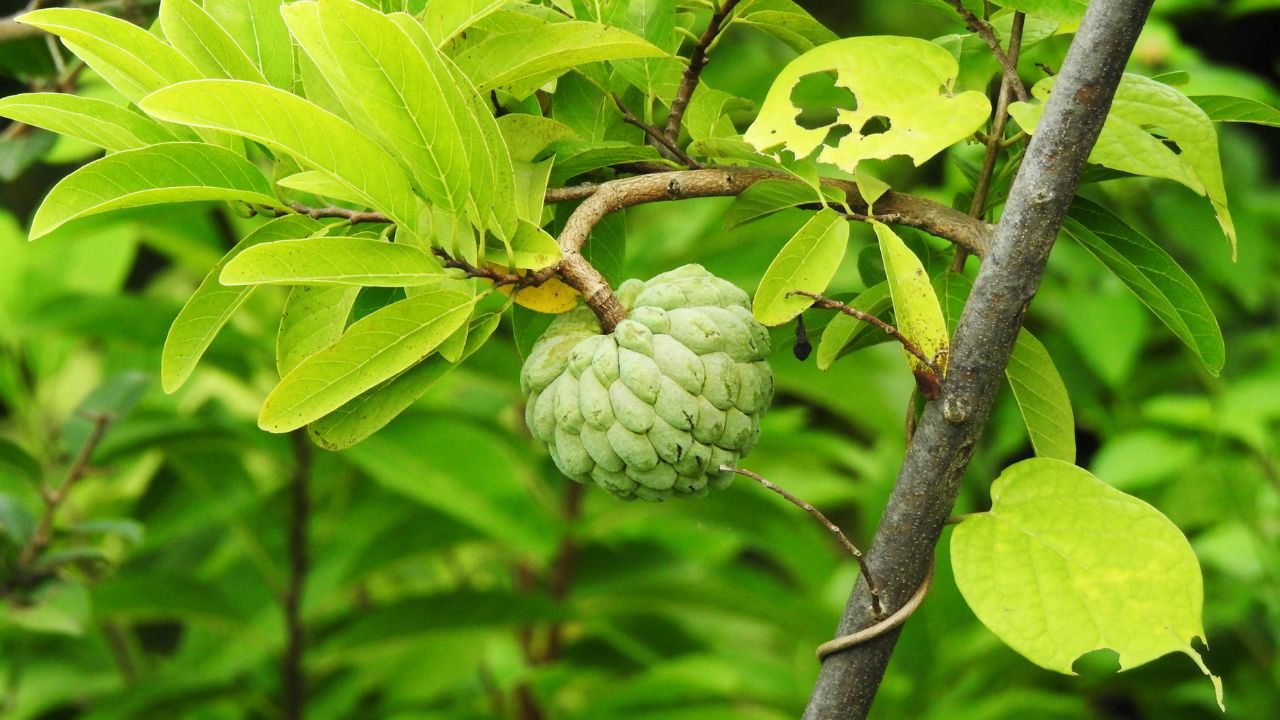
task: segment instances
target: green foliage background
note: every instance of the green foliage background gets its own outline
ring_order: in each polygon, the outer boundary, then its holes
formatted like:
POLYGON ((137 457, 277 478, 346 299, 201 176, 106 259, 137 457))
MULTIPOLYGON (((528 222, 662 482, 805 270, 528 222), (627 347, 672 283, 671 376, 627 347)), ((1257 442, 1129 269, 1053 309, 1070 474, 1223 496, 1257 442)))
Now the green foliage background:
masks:
MULTIPOLYGON (((747 482, 702 501, 626 505, 590 487, 577 517, 565 520, 566 482, 522 425, 517 340, 505 322, 494 339, 389 428, 341 454, 315 451, 311 564, 304 604, 311 718, 493 718, 496 697, 510 713, 526 691, 554 718, 785 718, 798 716, 817 670, 812 648, 829 638, 856 569, 824 532, 793 507, 747 482), (564 637, 554 662, 527 662, 520 637, 531 631, 539 648, 553 625, 564 637), (559 597, 555 559, 569 541, 577 548, 566 593, 559 597)), ((256 429, 257 407, 277 378, 271 348, 285 292, 256 292, 182 392, 165 396, 157 379, 164 332, 197 281, 249 225, 214 206, 194 205, 103 215, 26 243, 32 207, 57 178, 94 156, 86 144, 32 132, 0 148, 0 526, 16 528, 40 503, 22 465, 5 461, 14 442, 55 478, 88 432, 79 405, 125 403, 138 391, 137 406, 112 429, 64 509, 60 570, 30 598, 0 606, 0 716, 18 718, 279 718, 280 595, 285 580, 286 483, 295 460, 288 440, 256 429)), ((1206 663, 1225 681, 1230 717, 1270 718, 1280 693, 1280 357, 1276 325, 1280 318, 1280 141, 1272 128, 1221 125, 1222 162, 1241 245, 1234 265, 1207 202, 1174 183, 1132 178, 1090 186, 1083 194, 1106 202, 1178 259, 1203 289, 1223 328, 1229 361, 1217 379, 1077 244, 1059 243, 1027 326, 1049 349, 1069 388, 1078 428, 1079 464, 1114 486, 1153 503, 1190 536, 1205 572, 1206 663)), ((883 718, 1194 718, 1216 713, 1209 685, 1177 655, 1119 675, 1104 652, 1079 662, 1080 678, 1053 674, 1027 663, 977 622, 954 587, 944 546, 933 592, 904 632, 875 708, 883 718)), ((827 511, 857 543, 868 541, 901 459, 904 411, 911 382, 898 349, 885 344, 844 358, 825 373, 794 359, 782 330, 773 361, 780 396, 746 465, 827 511)), ((1274 43, 1257 40, 1256 30, 1280 20, 1275 2, 1160 1, 1130 67, 1145 74, 1189 72, 1184 92, 1280 101, 1274 43)), ((645 278, 690 261, 751 290, 777 251, 808 216, 794 210, 727 231, 721 227, 728 198, 644 206, 627 212, 626 276, 645 278)), ((945 4, 919 3, 802 3, 839 33, 935 36, 961 30, 945 4)), ((793 50, 763 34, 732 28, 705 73, 712 86, 759 102, 793 50)), ((1007 391, 971 467, 958 512, 985 508, 989 483, 1003 467, 1032 453, 1019 413, 1007 391)), ((918 170, 896 161, 879 169, 892 186, 951 203, 969 184, 946 156, 918 170)), ((853 242, 831 291, 862 290, 858 251, 875 246, 870 227, 852 224, 853 242)), ((49 57, 42 42, 0 47, 0 72, 26 75, 49 57)), ((1035 54, 1061 58, 1067 37, 1036 45, 1035 54)), ((975 162, 981 149, 971 144, 949 154, 975 162)))

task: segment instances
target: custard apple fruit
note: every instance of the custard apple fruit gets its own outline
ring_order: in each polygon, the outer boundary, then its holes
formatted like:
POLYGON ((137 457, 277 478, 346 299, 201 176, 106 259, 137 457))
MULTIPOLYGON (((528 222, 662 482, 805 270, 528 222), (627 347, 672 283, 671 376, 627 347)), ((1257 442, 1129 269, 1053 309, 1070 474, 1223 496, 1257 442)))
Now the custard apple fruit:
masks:
POLYGON ((526 423, 535 437, 547 444, 557 468, 579 483, 591 480, 618 496, 658 501, 674 496, 697 496, 728 484, 733 475, 719 471, 720 464, 734 464, 754 447, 759 435, 759 418, 773 399, 773 376, 766 359, 771 349, 767 330, 753 318, 747 293, 696 265, 687 265, 644 282, 628 279, 616 292, 630 314, 609 334, 603 334, 595 315, 585 306, 558 316, 534 345, 521 371, 521 388, 527 396, 526 423))

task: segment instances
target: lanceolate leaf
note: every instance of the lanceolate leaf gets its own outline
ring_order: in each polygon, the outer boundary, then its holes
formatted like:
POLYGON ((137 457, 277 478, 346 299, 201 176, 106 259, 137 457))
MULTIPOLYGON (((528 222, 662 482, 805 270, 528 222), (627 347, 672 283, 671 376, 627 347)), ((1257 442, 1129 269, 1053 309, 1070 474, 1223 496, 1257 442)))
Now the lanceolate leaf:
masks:
MULTIPOLYGON (((852 341, 859 331, 870 326, 858 319, 843 313, 837 313, 824 329, 816 352, 816 363, 820 370, 827 370, 841 354, 841 350, 852 341)), ((873 315, 878 315, 892 306, 892 299, 887 281, 874 285, 846 303, 851 307, 873 315)))
POLYGON ((790 320, 813 303, 813 299, 798 295, 788 297, 789 293, 799 290, 817 293, 823 292, 834 275, 843 257, 848 239, 848 223, 842 216, 829 209, 824 209, 813 216, 782 248, 762 277, 753 302, 753 312, 757 320, 766 325, 779 325, 790 320))
POLYGON ((423 26, 435 47, 442 47, 459 34, 469 27, 502 7, 508 0, 434 0, 427 4, 423 17, 423 26))
POLYGON ((205 277, 179 313, 169 330, 161 356, 161 383, 165 392, 172 393, 186 381, 201 357, 218 333, 253 290, 252 286, 231 288, 221 285, 218 280, 223 267, 245 249, 264 242, 284 239, 304 237, 321 229, 321 223, 304 216, 288 215, 268 222, 241 240, 205 277))
POLYGON ((1225 347, 1217 321, 1199 289, 1189 275, 1160 247, 1101 206, 1078 197, 1073 204, 1062 231, 1077 241, 1107 267, 1139 297, 1166 326, 1195 352, 1211 374, 1218 375, 1225 362, 1225 347))
POLYGON ((639 37, 623 30, 591 22, 572 21, 545 25, 535 29, 495 35, 462 53, 457 59, 458 65, 471 79, 481 92, 515 84, 516 95, 525 94, 575 66, 598 61, 665 56, 665 52, 639 37))
POLYGON ((410 406, 437 381, 482 346, 490 337, 499 324, 501 314, 493 313, 472 320, 465 347, 458 362, 450 362, 438 354, 432 356, 389 381, 364 393, 308 427, 309 434, 319 445, 332 450, 339 450, 354 445, 380 429, 410 406))
POLYGON ((0 116, 77 138, 111 151, 131 149, 175 140, 174 135, 155 121, 137 112, 103 100, 62 93, 49 93, 14 94, 0 100, 0 116))
POLYGON ((71 220, 111 210, 164 203, 211 200, 237 201, 278 207, 282 205, 273 195, 270 183, 255 166, 231 151, 203 143, 165 143, 116 153, 85 165, 55 185, 34 216, 31 227, 31 240, 46 235, 71 220))
POLYGON ((292 90, 295 82, 294 51, 282 14, 281 0, 204 0, 204 7, 220 24, 271 84, 282 89, 292 90))
POLYGON ((327 173, 317 170, 310 170, 297 173, 281 178, 276 181, 279 186, 358 205, 361 201, 348 186, 336 180, 327 173))
POLYGON ((304 360, 337 341, 342 334, 360 290, 358 286, 298 286, 291 290, 282 313, 276 341, 276 365, 280 377, 286 376, 304 360))
POLYGON ((140 103, 145 112, 162 119, 194 126, 218 129, 244 136, 291 155, 303 164, 326 172, 346 185, 398 224, 412 231, 416 225, 416 204, 408 178, 392 158, 379 146, 342 119, 299 97, 273 87, 233 80, 198 80, 171 85, 150 95, 140 103))
POLYGON ((398 287, 427 283, 444 278, 443 268, 435 258, 422 250, 410 245, 356 237, 317 237, 304 239, 291 239, 257 245, 239 254, 226 265, 219 279, 225 285, 275 284, 280 285, 340 285, 398 287))
POLYGON ((1280 109, 1249 99, 1226 96, 1191 96, 1191 100, 1204 110, 1210 119, 1219 122, 1241 122, 1280 127, 1280 109))
POLYGON ((160 4, 159 21, 167 40, 197 68, 205 77, 222 77, 264 83, 268 82, 262 73, 219 23, 200 5, 192 0, 165 0, 160 4))
POLYGON ((442 290, 402 300, 379 310, 354 323, 337 342, 305 360, 285 376, 265 401, 259 419, 259 426, 270 432, 287 432, 317 420, 362 393, 393 377, 425 358, 465 321, 475 300, 456 292, 442 290))
POLYGON ((46 8, 22 15, 20 21, 40 28, 63 39, 74 52, 129 100, 136 102, 149 93, 172 83, 199 78, 200 74, 195 66, 174 49, 144 29, 125 20, 101 13, 76 8, 46 8))
MULTIPOLYGON (((1012 648, 1042 667, 1071 675, 1074 660, 1098 648, 1116 651, 1122 671, 1172 652, 1185 652, 1209 674, 1190 641, 1205 637, 1202 622, 1203 591, 1201 573, 1194 551, 1177 527, 1151 505, 1112 488, 1083 469, 1059 460, 1038 457, 1008 467, 991 487, 992 510, 965 519, 955 530, 951 544, 956 582, 967 603, 982 622, 1012 648)), ((1211 676, 1221 704, 1221 681, 1211 676)))
POLYGON ((955 80, 958 70, 957 60, 947 50, 926 41, 908 37, 870 36, 839 40, 811 50, 788 64, 774 81, 756 119, 743 137, 760 151, 784 149, 803 159, 820 149, 817 159, 852 173, 860 160, 909 155, 917 165, 974 132, 990 114, 990 104, 983 94, 972 90, 950 96, 946 91, 955 80), (836 73, 836 86, 851 92, 857 109, 835 108, 836 120, 828 125, 807 129, 796 122, 800 112, 791 99, 793 89, 803 76, 831 71, 836 73), (850 131, 833 146, 823 144, 830 131, 843 127, 850 131), (864 127, 876 118, 890 126, 884 132, 864 134, 864 127))
POLYGON ((805 52, 817 46, 837 40, 838 36, 811 16, 802 8, 791 0, 745 0, 734 15, 733 21, 753 26, 776 37, 799 52, 805 52))
MULTIPOLYGON (((946 371, 946 350, 949 345, 946 323, 937 296, 919 259, 893 231, 884 224, 876 222, 873 226, 879 241, 888 284, 892 295, 897 329, 917 346, 925 356, 946 371)), ((927 370, 919 359, 908 353, 908 362, 916 372, 927 370)))
MULTIPOLYGON (((751 185, 736 198, 724 215, 724 227, 728 229, 765 217, 778 211, 802 205, 818 202, 819 199, 811 188, 797 182, 779 179, 759 181, 751 185)), ((838 203, 843 199, 839 190, 823 186, 822 191, 825 202, 838 203)))
POLYGON ((1048 352, 1038 340, 1024 329, 1019 332, 1006 371, 1006 375, 1027 428, 1036 456, 1074 463, 1076 456, 1074 418, 1067 390, 1048 352))
MULTIPOLYGON (((1224 233, 1235 252, 1236 234, 1228 209, 1215 129, 1209 116, 1195 103, 1177 89, 1140 75, 1125 74, 1117 90, 1115 100, 1096 144, 1089 157, 1090 162, 1114 169, 1137 174, 1174 180, 1209 198, 1224 233), (1153 135, 1149 130, 1158 130, 1164 137, 1153 135)), ((1045 104, 1015 103, 1008 110, 1025 130, 1033 133, 1045 104)), ((1051 93, 1054 77, 1037 82, 1031 93, 1042 102, 1051 93)))

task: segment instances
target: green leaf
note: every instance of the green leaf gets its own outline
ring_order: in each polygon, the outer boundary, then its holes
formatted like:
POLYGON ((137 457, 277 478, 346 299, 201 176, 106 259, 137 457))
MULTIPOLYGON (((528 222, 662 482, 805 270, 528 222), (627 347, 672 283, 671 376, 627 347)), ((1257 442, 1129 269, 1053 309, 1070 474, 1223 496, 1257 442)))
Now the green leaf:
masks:
POLYGON ((358 286, 300 286, 292 288, 284 306, 277 334, 276 347, 276 367, 280 377, 286 376, 304 360, 336 342, 343 333, 361 290, 358 286))
MULTIPOLYGON (((36 521, 30 511, 16 497, 6 494, 0 494, 0 537, 7 537, 13 546, 20 547, 26 546, 35 530, 36 521)), ((4 452, 8 441, 1 441, 0 446, 0 453, 4 452)), ((0 454, 0 462, 6 459, 0 454)), ((37 481, 39 476, 37 469, 37 481)))
MULTIPOLYGON (((992 485, 992 510, 965 519, 953 532, 951 551, 957 586, 977 617, 1009 646, 1042 667, 1071 675, 1074 660, 1096 649, 1115 650, 1122 671, 1176 651, 1185 652, 1209 675, 1191 641, 1205 636, 1201 618, 1203 600, 1202 577, 1195 553, 1178 528, 1151 505, 1110 487, 1084 470, 1059 460, 1037 457, 1008 467, 992 485)), ((1221 705, 1221 681, 1211 676, 1221 705)))
POLYGON ((186 381, 206 350, 234 313, 252 292, 253 287, 228 288, 220 284, 218 279, 224 266, 244 250, 260 243, 283 239, 304 237, 319 230, 324 226, 311 218, 299 215, 288 215, 273 220, 261 226, 245 237, 210 270, 174 320, 166 337, 161 357, 161 384, 166 393, 173 393, 186 381))
POLYGON ((277 180, 276 184, 282 187, 358 205, 362 202, 345 184, 335 179, 326 172, 315 170, 309 170, 285 176, 277 180))
POLYGON ((115 423, 126 417, 140 401, 151 381, 151 376, 146 373, 135 371, 128 371, 108 377, 85 396, 63 424, 61 434, 62 446, 67 453, 78 452, 90 438, 96 421, 93 416, 106 415, 115 423))
POLYGON ((1037 456, 1071 462, 1075 462, 1076 454, 1074 418, 1067 390, 1048 352, 1037 339, 1024 329, 1019 332, 1006 370, 1006 374, 1037 456))
POLYGON ((423 359, 465 322, 475 299, 453 291, 441 290, 406 299, 383 308, 354 323, 337 342, 305 360, 285 376, 264 402, 259 418, 259 427, 270 432, 287 432, 317 420, 362 393, 395 376, 423 359))
MULTIPOLYGON (((632 0, 626 4, 626 13, 612 24, 637 35, 657 47, 666 51, 677 50, 680 41, 675 32, 676 22, 676 4, 668 0, 632 0)), ((665 57, 615 61, 613 66, 617 73, 645 94, 647 98, 657 98, 669 104, 676 93, 680 82, 683 68, 678 60, 665 53, 665 57)))
POLYGON ((232 151, 202 143, 180 143, 174 142, 122 151, 89 163, 61 180, 48 194, 32 219, 30 237, 35 239, 50 233, 69 221, 112 210, 166 203, 215 200, 236 201, 281 208, 281 203, 273 196, 271 184, 256 167, 232 151))
POLYGON ((125 20, 101 13, 75 8, 46 8, 21 15, 19 20, 62 38, 73 52, 129 100, 136 103, 147 94, 172 83, 199 78, 200 73, 195 66, 174 49, 146 30, 125 20))
POLYGON ((1192 279, 1167 252, 1103 207, 1082 198, 1075 199, 1062 231, 1078 242, 1116 275, 1176 335, 1194 351, 1211 374, 1218 375, 1225 362, 1225 348, 1220 328, 1203 295, 1192 279))
POLYGON ((331 450, 340 450, 358 443, 379 430, 420 398, 432 385, 485 344, 497 327, 501 318, 501 313, 490 313, 472 320, 464 349, 457 361, 451 362, 440 355, 433 355, 398 376, 360 395, 331 413, 309 425, 308 432, 317 444, 331 450))
POLYGON ((555 154, 556 160, 551 177, 551 184, 558 187, 563 185, 571 179, 588 172, 617 164, 631 162, 664 162, 654 147, 628 143, 620 141, 599 141, 591 143, 573 139, 565 139, 553 143, 550 147, 555 154))
POLYGON ((728 113, 736 111, 748 111, 754 108, 754 103, 747 99, 734 96, 728 93, 713 89, 700 82, 690 100, 682 121, 692 140, 700 140, 718 137, 736 137, 738 133, 728 113))
POLYGON ((798 52, 805 52, 817 46, 837 40, 838 36, 819 22, 792 0, 749 0, 741 4, 732 21, 755 27, 774 36, 798 52))
POLYGON ((558 262, 561 257, 561 250, 555 239, 543 229, 532 223, 522 220, 516 235, 511 239, 512 263, 514 268, 540 270, 558 262))
MULTIPOLYGON (((1234 259, 1236 245, 1236 232, 1229 212, 1218 149, 1217 135, 1211 119, 1196 103, 1176 89, 1143 76, 1125 73, 1119 86, 1110 112, 1089 158, 1089 162, 1125 172, 1174 180, 1209 198, 1221 227, 1231 245, 1234 259)), ((1038 82, 1032 89, 1032 94, 1040 103, 1013 103, 1008 111, 1027 132, 1033 134, 1055 79, 1051 77, 1038 82)))
MULTIPOLYGON (((925 356, 946 370, 946 350, 950 344, 946 322, 936 294, 920 260, 889 227, 876 221, 873 226, 880 244, 881 253, 892 298, 897 329, 917 346, 925 356)), ((907 352, 908 362, 916 373, 928 371, 922 362, 907 352)))
POLYGON ((743 137, 761 152, 781 148, 791 151, 797 159, 806 158, 821 148, 816 159, 852 173, 861 159, 884 159, 897 155, 909 155, 917 165, 976 131, 990 114, 990 103, 982 92, 969 91, 950 96, 947 91, 957 76, 958 62, 948 51, 927 41, 908 37, 870 36, 835 41, 809 51, 789 63, 775 79, 757 117, 743 137), (857 109, 832 108, 837 118, 830 124, 808 129, 796 123, 799 110, 790 99, 794 88, 804 76, 835 71, 837 87, 851 92, 857 109), (864 126, 877 117, 890 125, 885 132, 863 134, 864 126), (843 127, 850 131, 835 146, 824 144, 829 131, 843 127))
MULTIPOLYGON (((837 313, 825 327, 818 345, 816 359, 817 367, 821 370, 829 369, 845 347, 851 343, 859 331, 872 327, 861 320, 842 313, 837 313)), ((878 315, 893 306, 888 282, 881 282, 865 290, 845 304, 873 315, 878 315)), ((878 332, 879 328, 872 328, 878 332)))
POLYGON ((495 119, 514 162, 534 160, 547 146, 556 141, 576 137, 575 131, 560 121, 544 117, 519 113, 511 113, 495 119))
POLYGON ((753 312, 757 320, 766 325, 779 325, 790 320, 812 304, 813 300, 804 296, 787 296, 797 289, 821 294, 837 270, 846 248, 849 230, 847 220, 828 208, 817 213, 795 233, 779 252, 762 277, 753 301, 753 312))
POLYGON ((234 80, 200 80, 180 83, 162 89, 146 97, 140 104, 144 111, 158 118, 188 125, 222 130, 246 137, 293 156, 303 165, 327 172, 372 206, 388 215, 393 221, 412 232, 416 226, 416 202, 408 177, 383 149, 344 120, 303 99, 277 88, 234 80))
POLYGON ((1221 122, 1241 122, 1280 127, 1280 109, 1250 99, 1226 96, 1193 96, 1189 98, 1204 111, 1211 120, 1221 122))
POLYGON ((1087 0, 1005 0, 999 4, 1005 8, 1021 11, 1029 15, 1069 24, 1076 23, 1081 19, 1088 4, 1087 0))
POLYGON ((639 37, 623 30, 591 22, 572 21, 545 25, 539 28, 495 35, 466 50, 457 57, 457 64, 483 93, 506 86, 512 86, 513 94, 522 97, 575 66, 599 61, 666 56, 665 52, 639 37))
POLYGON ((282 13, 280 0, 204 0, 204 7, 220 24, 272 86, 292 91, 295 81, 294 49, 282 13))
POLYGON ((16 94, 0 99, 0 116, 86 141, 110 151, 126 150, 175 140, 174 135, 150 118, 123 107, 103 100, 62 93, 50 93, 16 94))
POLYGON ((433 0, 427 4, 423 19, 423 26, 435 47, 442 47, 469 27, 501 8, 508 0, 433 0))
MULTIPOLYGON (((819 199, 811 188, 797 182, 781 179, 761 180, 751 185, 739 195, 725 213, 724 220, 725 230, 762 218, 779 211, 802 205, 817 203, 819 199)), ((824 199, 831 203, 840 203, 843 199, 842 194, 837 189, 824 186, 822 190, 824 199)))
POLYGON ((172 46, 188 59, 205 77, 219 77, 263 83, 268 82, 262 73, 227 32, 203 7, 192 0, 164 0, 159 9, 159 21, 165 37, 172 46))
POLYGON ((303 239, 289 239, 255 245, 238 254, 225 265, 219 280, 224 285, 274 284, 279 285, 348 285, 378 287, 401 287, 428 283, 444 278, 443 268, 434 257, 414 246, 358 237, 312 237, 303 239))
POLYGON ((39 482, 43 475, 39 462, 20 446, 8 439, 0 437, 0 467, 7 467, 17 471, 33 482, 39 482))

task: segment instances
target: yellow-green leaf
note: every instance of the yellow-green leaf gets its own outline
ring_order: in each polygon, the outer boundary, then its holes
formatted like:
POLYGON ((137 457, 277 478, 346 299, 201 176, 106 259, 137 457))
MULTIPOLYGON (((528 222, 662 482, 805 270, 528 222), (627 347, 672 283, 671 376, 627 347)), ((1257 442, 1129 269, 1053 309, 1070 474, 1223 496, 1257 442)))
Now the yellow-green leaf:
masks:
POLYGON ((789 321, 812 304, 813 300, 805 296, 788 294, 798 290, 822 294, 834 275, 843 257, 848 239, 848 223, 840 214, 825 208, 817 213, 795 233, 779 252, 762 277, 753 301, 753 312, 757 320, 766 325, 779 325, 789 321))
POLYGON ((175 136, 155 121, 139 113, 104 100, 63 93, 48 92, 16 94, 0 99, 0 116, 86 141, 110 151, 117 151, 174 141, 175 136))
POLYGON ((424 284, 442 279, 445 273, 438 260, 422 250, 411 245, 357 237, 314 237, 312 238, 283 240, 255 245, 236 256, 223 269, 220 280, 225 285, 273 284, 278 285, 349 285, 371 287, 401 287, 424 284))
MULTIPOLYGON (((946 322, 936 293, 920 260, 888 226, 877 222, 873 226, 880 244, 881 254, 892 298, 897 329, 918 347, 924 355, 945 371, 947 358, 946 353, 949 343, 946 322)), ((908 362, 916 373, 926 372, 928 368, 914 355, 907 353, 908 362)))

